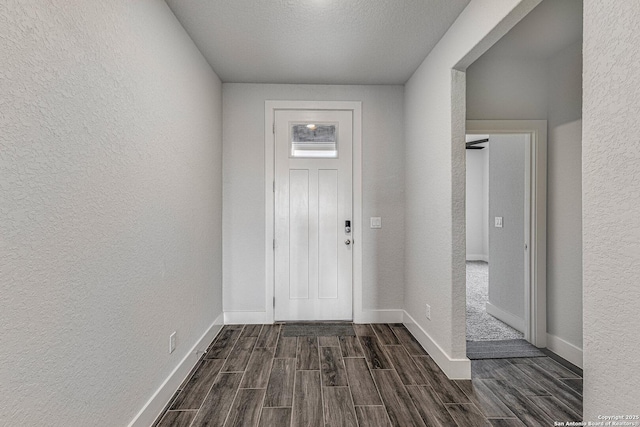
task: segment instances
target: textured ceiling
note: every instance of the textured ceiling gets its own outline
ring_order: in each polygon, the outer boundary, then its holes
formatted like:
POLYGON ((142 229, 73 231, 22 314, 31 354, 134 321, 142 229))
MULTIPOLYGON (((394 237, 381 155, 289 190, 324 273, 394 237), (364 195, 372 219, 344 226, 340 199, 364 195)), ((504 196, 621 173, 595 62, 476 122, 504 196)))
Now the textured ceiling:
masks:
POLYGON ((349 84, 404 84, 464 8, 470 0, 228 0, 167 0, 168 4, 223 82, 349 84))
POLYGON ((575 42, 582 39, 582 0, 544 0, 486 53, 485 56, 497 57, 546 58, 575 42))

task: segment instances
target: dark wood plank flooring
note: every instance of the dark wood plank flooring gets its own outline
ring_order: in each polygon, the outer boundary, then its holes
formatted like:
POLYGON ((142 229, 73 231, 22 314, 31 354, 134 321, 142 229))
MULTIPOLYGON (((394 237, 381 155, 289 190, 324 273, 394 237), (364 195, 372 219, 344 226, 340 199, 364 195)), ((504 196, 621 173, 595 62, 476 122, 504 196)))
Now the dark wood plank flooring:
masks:
POLYGON ((281 324, 271 325, 226 325, 155 422, 155 427, 240 426, 282 427, 291 426, 384 427, 429 426, 451 427, 476 426, 552 426, 554 421, 582 421, 582 373, 551 358, 482 360, 472 361, 472 380, 450 380, 402 324, 354 325, 357 336, 297 337, 281 337, 281 324))

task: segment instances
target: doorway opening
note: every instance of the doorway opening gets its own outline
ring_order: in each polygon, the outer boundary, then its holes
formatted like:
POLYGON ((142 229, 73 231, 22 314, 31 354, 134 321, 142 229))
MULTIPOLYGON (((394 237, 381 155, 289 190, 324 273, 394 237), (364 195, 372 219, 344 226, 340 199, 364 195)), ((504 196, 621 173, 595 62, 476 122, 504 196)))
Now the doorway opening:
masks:
POLYGON ((466 257, 467 307, 466 329, 467 341, 488 341, 524 339, 525 256, 525 236, 528 231, 524 220, 528 202, 525 197, 526 178, 525 173, 525 152, 530 140, 528 134, 478 135, 469 134, 466 138, 466 257))
POLYGON ((467 213, 467 341, 482 341, 523 339, 538 347, 546 347, 546 284, 545 280, 546 214, 546 121, 467 121, 467 213))

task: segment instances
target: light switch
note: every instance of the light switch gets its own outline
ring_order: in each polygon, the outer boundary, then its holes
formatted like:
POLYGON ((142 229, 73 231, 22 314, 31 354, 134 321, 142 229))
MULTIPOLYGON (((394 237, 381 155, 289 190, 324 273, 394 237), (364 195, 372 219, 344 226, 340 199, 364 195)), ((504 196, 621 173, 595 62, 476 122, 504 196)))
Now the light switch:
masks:
POLYGON ((378 229, 382 228, 381 223, 381 217, 371 217, 370 220, 370 228, 375 229, 373 228, 378 229))
POLYGON ((495 217, 495 227, 498 228, 502 228, 503 226, 503 217, 495 217))

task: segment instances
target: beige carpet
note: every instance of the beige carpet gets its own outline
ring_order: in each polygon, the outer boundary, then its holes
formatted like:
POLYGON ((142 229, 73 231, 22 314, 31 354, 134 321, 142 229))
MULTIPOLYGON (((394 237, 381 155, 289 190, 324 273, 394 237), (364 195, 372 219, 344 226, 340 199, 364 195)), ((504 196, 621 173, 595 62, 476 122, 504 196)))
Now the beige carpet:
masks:
POLYGON ((466 325, 466 339, 470 341, 480 341, 499 340, 520 339, 524 338, 523 334, 487 313, 485 308, 488 300, 488 263, 480 261, 467 261, 466 266, 467 290, 466 325))

